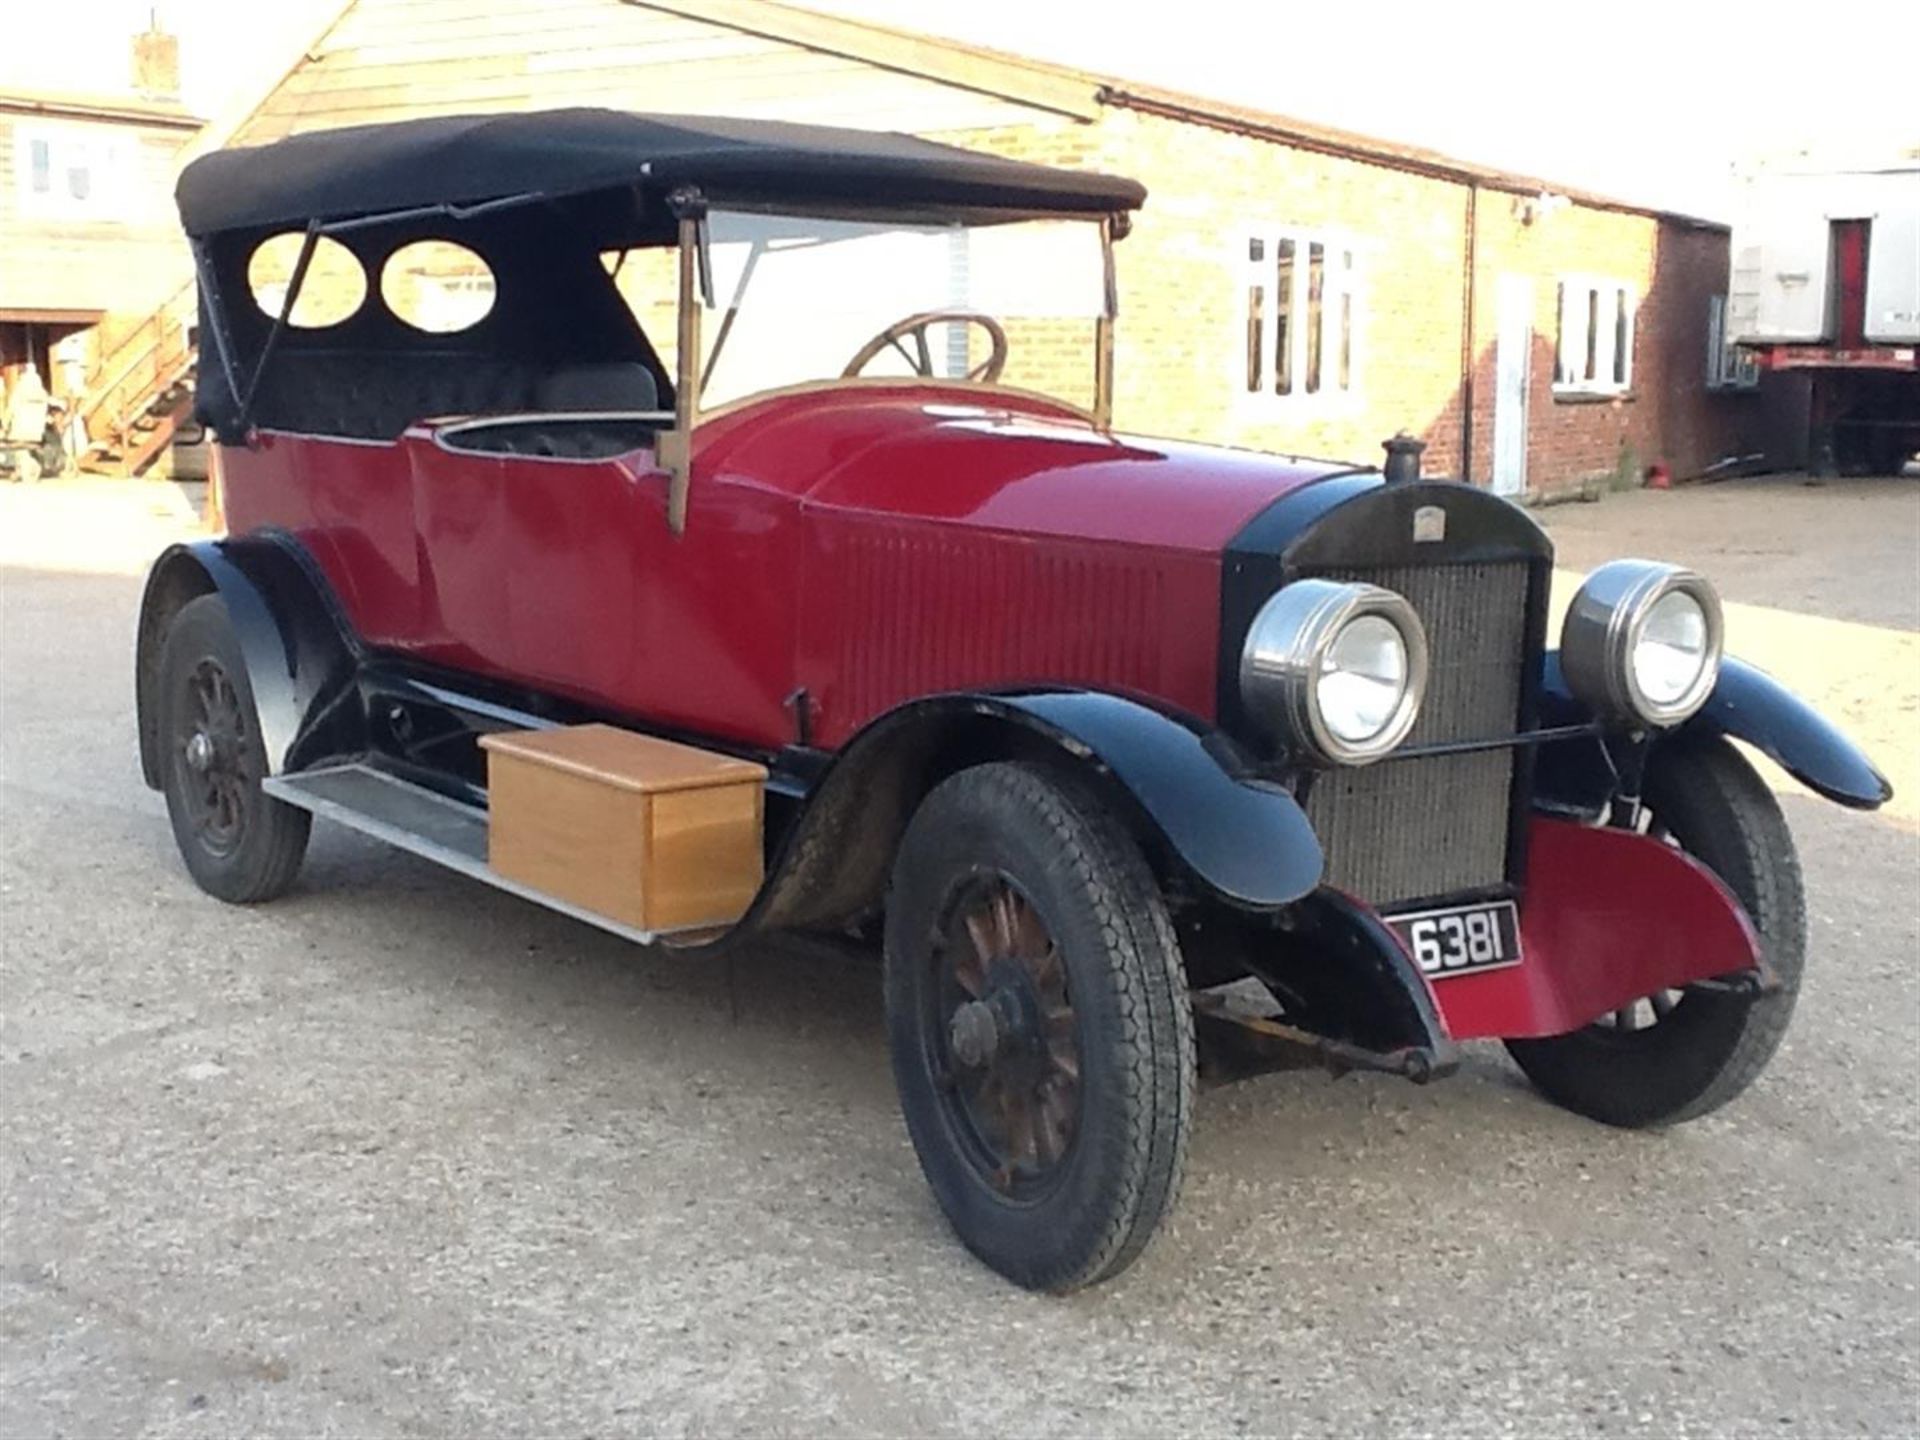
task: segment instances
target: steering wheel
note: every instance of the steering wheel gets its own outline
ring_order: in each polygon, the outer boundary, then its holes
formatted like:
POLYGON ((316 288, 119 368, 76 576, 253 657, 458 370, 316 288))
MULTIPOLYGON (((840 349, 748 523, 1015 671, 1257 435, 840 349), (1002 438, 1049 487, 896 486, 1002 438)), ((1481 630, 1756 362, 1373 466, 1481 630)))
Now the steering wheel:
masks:
POLYGON ((907 317, 882 331, 860 349, 842 372, 842 378, 855 378, 876 356, 889 347, 898 352, 921 378, 936 378, 927 332, 934 324, 954 322, 976 325, 985 330, 991 341, 991 351, 987 358, 964 374, 965 381, 991 384, 996 382, 1004 369, 1008 353, 1006 331, 996 319, 981 312, 953 309, 923 312, 907 317), (914 341, 914 353, 910 353, 902 342, 910 338, 914 341))

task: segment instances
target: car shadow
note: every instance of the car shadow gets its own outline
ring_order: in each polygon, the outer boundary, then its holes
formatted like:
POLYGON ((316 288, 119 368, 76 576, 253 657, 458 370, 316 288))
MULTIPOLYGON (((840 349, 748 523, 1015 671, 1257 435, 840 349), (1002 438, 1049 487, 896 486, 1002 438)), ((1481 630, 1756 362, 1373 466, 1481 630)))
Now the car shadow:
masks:
MULTIPOLYGON (((894 1186, 907 1188, 934 1228, 940 1228, 905 1140, 888 1063, 878 950, 798 936, 763 938, 717 955, 681 955, 664 946, 642 947, 336 827, 318 826, 299 888, 276 906, 296 913, 299 923, 333 923, 340 907, 352 906, 356 925, 389 937, 387 964, 405 969, 408 987, 455 987, 468 1002, 489 1005, 537 1047, 556 1024, 566 1025, 571 1045, 597 1047, 605 1057, 637 1056, 664 1044, 692 1092, 711 1085, 753 1091, 790 1107, 797 1135, 829 1116, 850 1119, 857 1130, 894 1136, 899 1154, 894 1186)), ((1312 1151, 1319 1168, 1340 1169, 1339 1154, 1355 1149, 1391 1166, 1397 1147, 1422 1148, 1418 1131, 1430 1123, 1484 1130, 1524 1111, 1537 1126, 1593 1129, 1539 1100, 1495 1045, 1471 1046, 1459 1074, 1424 1088, 1391 1076, 1290 1071, 1200 1086, 1196 1106, 1193 1172, 1216 1171, 1229 1183, 1249 1157, 1312 1151)), ((659 1071, 651 1067, 627 1100, 658 1084, 659 1071)))

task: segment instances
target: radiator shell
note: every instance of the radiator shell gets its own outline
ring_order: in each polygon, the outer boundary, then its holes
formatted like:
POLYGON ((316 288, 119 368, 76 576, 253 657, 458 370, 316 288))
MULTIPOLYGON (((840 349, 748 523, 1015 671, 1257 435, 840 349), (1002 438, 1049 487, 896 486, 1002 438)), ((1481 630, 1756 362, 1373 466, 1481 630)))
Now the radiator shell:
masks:
MULTIPOLYGON (((1403 757, 1321 774, 1312 783, 1305 806, 1327 856, 1326 883, 1383 907, 1500 885, 1507 880, 1516 751, 1505 747, 1469 753, 1403 757)), ((1525 560, 1427 567, 1347 568, 1326 577, 1378 584, 1409 599, 1426 628, 1432 664, 1426 699, 1406 747, 1492 739, 1516 733, 1521 721, 1529 568, 1525 560)))

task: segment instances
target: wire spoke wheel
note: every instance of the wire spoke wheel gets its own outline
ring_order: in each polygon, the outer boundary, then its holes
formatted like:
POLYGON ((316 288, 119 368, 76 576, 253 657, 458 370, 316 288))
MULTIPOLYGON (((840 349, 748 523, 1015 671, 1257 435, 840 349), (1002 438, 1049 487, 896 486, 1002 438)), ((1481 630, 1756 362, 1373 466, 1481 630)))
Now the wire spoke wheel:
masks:
POLYGON ((1649 764, 1640 802, 1615 820, 1619 826, 1685 853, 1717 876, 1752 924, 1780 988, 1765 998, 1704 988, 1666 989, 1642 997, 1567 1035, 1506 1041, 1509 1052, 1544 1094, 1570 1109, 1610 1124, 1633 1127, 1670 1125, 1709 1113, 1746 1089, 1767 1066, 1788 1026, 1805 961, 1806 927, 1803 887, 1790 833, 1775 797, 1745 758, 1722 738, 1681 736, 1663 740, 1649 764))
POLYGON ((249 752, 246 712, 232 678, 217 660, 207 657, 196 664, 186 678, 182 723, 176 731, 174 760, 191 829, 198 842, 213 856, 229 856, 244 840, 253 778, 247 764, 249 752))
POLYGON ((299 868, 309 834, 309 814, 270 797, 261 786, 270 769, 243 653, 222 599, 209 593, 184 604, 169 626, 153 685, 159 708, 156 742, 157 767, 175 838, 187 868, 204 891, 232 903, 255 903, 285 892, 299 868))
POLYGON ((925 1021, 933 1032, 928 1037, 948 1076, 947 1108, 976 1168, 997 1190, 1016 1199, 1049 1189, 1079 1130, 1081 1064, 1076 1019, 1065 966, 1051 932, 1029 898, 1002 872, 970 876, 953 893, 931 954, 938 971, 925 1021))
POLYGON ((896 855, 887 898, 885 960, 889 1046, 906 1126, 934 1195, 962 1243, 1000 1273, 1028 1288, 1062 1293, 1112 1277, 1138 1257, 1178 1193, 1191 1115, 1194 1065, 1191 1011, 1178 944, 1152 872, 1131 836, 1079 777, 1021 763, 993 762, 964 769, 935 786, 916 809, 896 855))
MULTIPOLYGON (((1696 997, 1688 991, 1670 988, 1638 999, 1594 1021, 1588 1028, 1599 1043, 1628 1047, 1658 1043, 1652 1033, 1696 997)), ((1686 853, 1684 848, 1650 805, 1641 803, 1616 826, 1686 853)))

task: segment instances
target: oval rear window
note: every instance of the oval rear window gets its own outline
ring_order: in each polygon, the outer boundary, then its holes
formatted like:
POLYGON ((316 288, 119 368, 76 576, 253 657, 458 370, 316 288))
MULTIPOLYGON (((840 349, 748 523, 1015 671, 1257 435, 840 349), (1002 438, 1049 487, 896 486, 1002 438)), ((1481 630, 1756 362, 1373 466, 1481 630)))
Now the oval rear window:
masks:
POLYGON ((433 334, 448 334, 468 330, 490 314, 495 301, 495 279, 486 261, 473 250, 451 241, 429 240, 406 244, 388 257, 381 272, 381 295, 390 311, 409 326, 433 334))
MULTIPOLYGON (((361 309, 367 294, 367 276, 358 259, 342 243, 327 237, 319 238, 299 295, 287 323, 299 329, 325 328, 341 323, 361 309)), ((250 291, 259 309, 271 319, 280 316, 304 240, 301 232, 283 232, 260 243, 249 258, 247 277, 250 291)))

